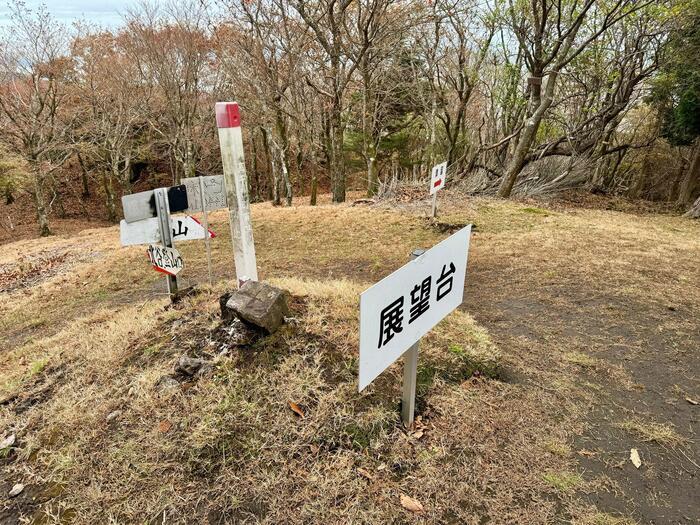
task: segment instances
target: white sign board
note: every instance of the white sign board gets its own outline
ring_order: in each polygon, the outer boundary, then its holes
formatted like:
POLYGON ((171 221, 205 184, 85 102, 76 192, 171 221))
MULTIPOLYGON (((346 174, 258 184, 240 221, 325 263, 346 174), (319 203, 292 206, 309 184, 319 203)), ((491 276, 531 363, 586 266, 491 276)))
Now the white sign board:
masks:
POLYGON ((438 244, 362 293, 360 297, 360 343, 359 388, 360 392, 433 327, 462 303, 471 229, 469 225, 438 244))
MULTIPOLYGON (((160 242, 159 222, 159 218, 151 218, 130 223, 123 220, 120 223, 120 238, 122 246, 145 244, 149 244, 160 242)), ((180 217, 170 217, 172 241, 181 241, 203 239, 205 238, 205 229, 201 223, 195 218, 190 216, 180 217)), ((209 239, 217 235, 210 229, 208 231, 209 239)))
POLYGON ((181 271, 184 265, 182 258, 178 251, 176 249, 158 245, 150 244, 147 250, 147 254, 152 265, 155 270, 174 276, 181 271))
MULTIPOLYGON (((122 206, 124 214, 124 221, 131 223, 150 218, 157 217, 156 202, 154 190, 146 191, 122 196, 122 206)), ((186 188, 182 185, 167 188, 167 196, 169 211, 174 213, 186 210, 188 206, 186 188)))
POLYGON ((447 162, 442 163, 437 165, 432 168, 431 176, 430 195, 434 194, 445 186, 446 178, 447 162))
MULTIPOLYGON (((217 175, 215 176, 207 176, 201 177, 204 191, 204 203, 206 211, 210 211, 228 207, 223 175, 217 175)), ((200 177, 193 177, 191 178, 186 178, 181 181, 186 188, 188 204, 187 213, 202 212, 202 197, 200 189, 200 177)))

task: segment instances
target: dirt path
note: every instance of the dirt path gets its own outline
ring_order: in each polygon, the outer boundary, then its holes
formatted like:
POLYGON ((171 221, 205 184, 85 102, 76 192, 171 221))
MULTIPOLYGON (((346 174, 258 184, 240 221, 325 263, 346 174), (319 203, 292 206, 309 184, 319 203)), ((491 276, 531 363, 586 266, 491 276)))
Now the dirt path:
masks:
POLYGON ((487 328, 514 366, 525 370, 525 380, 537 382, 538 372, 531 362, 556 356, 576 367, 581 396, 585 400, 584 390, 595 395, 583 418, 583 431, 572 443, 584 479, 593 482, 596 488, 581 496, 605 513, 633 518, 641 523, 700 523, 700 472, 697 436, 700 393, 700 301, 698 295, 700 272, 697 243, 673 230, 669 218, 641 219, 637 226, 607 229, 607 221, 619 222, 618 214, 600 214, 599 219, 567 228, 569 216, 548 217, 542 221, 558 221, 572 236, 558 248, 541 220, 528 233, 488 232, 475 238, 467 290, 467 309, 487 328), (643 462, 638 470, 629 460, 630 448, 637 448, 643 462), (632 238, 641 244, 635 249, 624 249, 632 238), (647 250, 647 243, 662 243, 647 250))

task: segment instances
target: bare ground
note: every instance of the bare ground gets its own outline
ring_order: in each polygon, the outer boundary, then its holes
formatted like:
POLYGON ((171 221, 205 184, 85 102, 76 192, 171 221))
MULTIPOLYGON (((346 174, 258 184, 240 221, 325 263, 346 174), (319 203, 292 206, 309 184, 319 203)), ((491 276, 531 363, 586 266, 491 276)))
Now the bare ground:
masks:
MULTIPOLYGON (((700 340, 700 226, 674 216, 581 208, 570 203, 508 203, 453 195, 442 206, 440 224, 432 225, 422 217, 429 205, 426 201, 375 206, 274 209, 268 205, 254 205, 255 230, 261 274, 293 292, 296 323, 275 338, 238 348, 216 363, 215 374, 164 392, 158 385, 182 352, 211 358, 225 341, 216 320, 217 295, 229 285, 224 281, 174 308, 165 308, 161 280, 151 273, 139 248, 119 249, 116 228, 6 244, 0 258, 8 283, 0 294, 1 349, 0 438, 15 431, 19 443, 3 453, 0 490, 0 523, 132 522, 399 523, 699 523, 697 463, 698 344, 700 340), (429 246, 466 221, 476 223, 464 309, 439 326, 422 346, 419 391, 420 429, 407 434, 398 421, 400 367, 393 367, 364 394, 355 393, 357 294, 367 285, 403 263, 412 247, 429 246), (401 507, 401 494, 420 500, 426 510, 418 515, 401 507), (22 481, 26 490, 14 500, 5 496, 13 484, 22 481), (631 447, 639 450, 643 465, 637 470, 628 459, 631 447), (306 414, 303 419, 289 409, 291 400, 306 414)), ((216 276, 231 275, 225 214, 214 214, 216 276)), ((200 245, 182 245, 188 268, 184 280, 203 283, 205 265, 200 245)))

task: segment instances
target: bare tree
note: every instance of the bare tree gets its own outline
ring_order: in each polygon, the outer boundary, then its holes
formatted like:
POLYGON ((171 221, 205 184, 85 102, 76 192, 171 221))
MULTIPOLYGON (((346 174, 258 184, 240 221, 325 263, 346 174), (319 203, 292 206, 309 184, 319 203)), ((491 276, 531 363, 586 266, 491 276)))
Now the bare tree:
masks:
POLYGON ((26 161, 31 175, 31 192, 33 196, 41 235, 50 235, 49 217, 52 203, 47 194, 51 173, 66 160, 68 148, 65 143, 67 125, 63 118, 63 111, 68 102, 67 89, 73 70, 72 60, 66 54, 68 47, 68 35, 66 28, 51 18, 47 10, 42 6, 35 12, 28 11, 20 1, 12 5, 12 24, 5 29, 0 49, 0 111, 4 117, 0 138, 7 146, 26 161))

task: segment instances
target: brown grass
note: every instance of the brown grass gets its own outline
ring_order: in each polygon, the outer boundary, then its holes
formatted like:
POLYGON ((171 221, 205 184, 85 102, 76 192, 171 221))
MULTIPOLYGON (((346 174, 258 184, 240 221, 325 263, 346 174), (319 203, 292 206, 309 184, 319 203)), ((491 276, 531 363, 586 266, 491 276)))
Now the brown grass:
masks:
MULTIPOLYGON (((412 248, 432 245, 445 236, 418 215, 389 209, 340 206, 273 208, 266 204, 253 206, 257 253, 262 277, 293 293, 295 322, 256 345, 253 352, 237 352, 218 358, 214 373, 182 388, 162 390, 157 385, 183 351, 214 357, 219 294, 230 287, 233 274, 225 213, 214 213, 210 219, 219 236, 213 243, 217 284, 171 309, 140 248, 119 249, 117 228, 86 231, 72 237, 20 242, 5 246, 0 264, 14 264, 18 258, 49 250, 89 254, 31 286, 0 297, 3 355, 0 399, 12 399, 0 407, 0 429, 15 429, 19 446, 3 480, 52 487, 52 497, 42 504, 28 504, 19 511, 27 518, 55 524, 69 516, 78 523, 182 522, 345 523, 409 522, 417 518, 400 506, 400 493, 417 499, 425 506, 424 522, 546 523, 555 521, 563 506, 577 523, 623 523, 580 504, 574 493, 583 483, 570 452, 571 435, 580 430, 587 394, 577 379, 578 370, 598 365, 577 347, 548 356, 534 350, 525 338, 512 348, 500 348, 467 311, 457 311, 425 338, 421 346, 418 401, 423 435, 417 438, 402 429, 398 409, 401 370, 398 362, 362 393, 356 392, 358 297, 362 289, 405 262, 412 248), (291 400, 304 411, 303 420, 288 407, 291 400), (537 381, 511 379, 512 371, 537 381)), ((673 292, 652 283, 637 287, 624 277, 629 256, 660 267, 661 274, 679 275, 661 264, 672 251, 684 265, 681 255, 698 246, 697 231, 679 219, 646 217, 631 225, 627 215, 601 212, 523 211, 528 205, 479 199, 458 208, 447 207, 441 221, 478 223, 470 264, 488 265, 494 258, 531 257, 528 247, 541 246, 541 281, 564 275, 566 280, 584 278, 586 272, 606 272, 620 293, 670 302, 673 292), (620 258, 606 257, 576 236, 579 231, 594 232, 606 243, 620 240, 620 258), (556 252, 557 264, 546 262, 556 252)), ((204 282, 206 266, 201 246, 190 242, 181 248, 186 264, 184 280, 204 282)))

